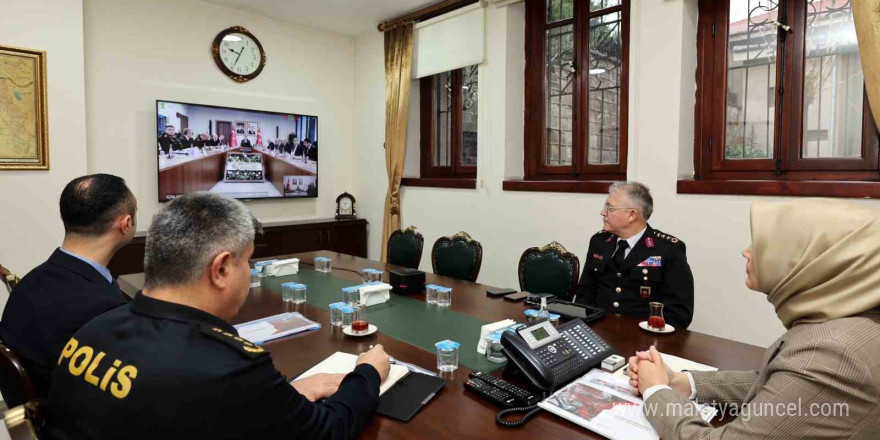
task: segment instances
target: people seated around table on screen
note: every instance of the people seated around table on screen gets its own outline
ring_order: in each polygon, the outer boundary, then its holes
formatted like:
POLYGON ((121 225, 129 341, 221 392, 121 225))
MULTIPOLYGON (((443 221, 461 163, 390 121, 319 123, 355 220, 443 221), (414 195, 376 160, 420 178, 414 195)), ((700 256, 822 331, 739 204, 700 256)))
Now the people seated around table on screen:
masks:
POLYGON ((8 298, 0 323, 0 338, 9 347, 18 353, 39 394, 45 396, 48 390, 52 371, 63 346, 80 327, 99 314, 126 303, 126 299, 111 276, 107 266, 114 254, 131 240, 135 232, 136 199, 121 178, 106 174, 96 174, 73 179, 63 190, 60 197, 60 214, 65 232, 61 247, 56 249, 47 260, 27 274, 8 298))
POLYGON ((182 130, 183 137, 180 141, 183 149, 188 149, 194 146, 194 142, 193 133, 190 128, 186 128, 182 130))
POLYGON ((252 145, 248 137, 244 136, 240 144, 240 147, 243 148, 248 148, 248 149, 252 148, 252 145))
POLYGON ((163 152, 163 153, 167 154, 173 150, 179 150, 183 148, 180 142, 175 134, 175 129, 176 129, 174 125, 166 124, 164 133, 158 137, 158 143, 159 147, 163 152))
MULTIPOLYGON (((664 440, 719 439, 880 439, 880 322, 880 210, 837 200, 803 199, 788 202, 754 202, 751 211, 751 245, 742 252, 746 262, 746 288, 766 294, 786 332, 768 348, 760 371, 672 372, 654 346, 629 358, 628 373, 632 385, 644 395, 647 419, 664 440), (722 427, 714 428, 690 411, 689 399, 724 405, 735 419, 722 427)), ((737 320, 739 325, 749 325, 747 316, 737 320)))
POLYGON ((219 144, 218 135, 216 134, 212 134, 214 135, 211 135, 208 145, 214 147, 221 145, 219 144))
POLYGON ((205 138, 203 134, 200 134, 195 137, 193 141, 193 146, 196 148, 200 148, 198 149, 204 148, 205 144, 205 138))
POLYGON ((94 319, 73 336, 59 352, 52 388, 49 395, 45 433, 49 439, 182 439, 205 438, 236 439, 356 439, 378 404, 380 383, 389 375, 389 358, 380 344, 359 356, 354 371, 346 375, 318 375, 290 383, 274 366, 272 356, 263 348, 241 338, 229 321, 236 316, 249 293, 250 271, 248 260, 253 255, 255 234, 260 233, 261 225, 240 201, 203 191, 175 199, 155 216, 147 234, 144 288, 131 303, 94 319))
POLYGON ((694 308, 694 285, 693 276, 687 261, 685 243, 673 236, 651 227, 647 222, 653 211, 653 200, 648 188, 639 182, 617 182, 610 187, 608 196, 600 213, 603 218, 603 228, 591 238, 576 296, 576 302, 602 308, 611 313, 630 315, 647 320, 650 313, 649 302, 663 302, 666 322, 678 329, 685 329, 691 324, 694 308))

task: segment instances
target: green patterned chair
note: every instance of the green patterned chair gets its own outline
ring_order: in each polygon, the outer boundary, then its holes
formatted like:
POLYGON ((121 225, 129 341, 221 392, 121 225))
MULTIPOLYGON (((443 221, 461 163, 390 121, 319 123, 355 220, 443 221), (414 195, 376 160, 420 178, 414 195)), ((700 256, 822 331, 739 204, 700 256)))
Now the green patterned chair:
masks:
POLYGON ((480 242, 473 240, 466 232, 462 231, 452 236, 442 237, 435 242, 432 251, 432 267, 435 274, 474 282, 477 278, 481 267, 482 255, 482 247, 480 242))
POLYGON ((578 257, 568 251, 560 244, 554 241, 540 248, 534 247, 525 250, 520 259, 518 266, 518 277, 521 290, 536 293, 549 293, 563 299, 570 300, 577 287, 580 265, 578 257))
POLYGON ((388 263, 409 268, 418 269, 423 251, 424 239, 414 226, 410 226, 403 231, 399 230, 392 232, 387 243, 387 249, 388 263))

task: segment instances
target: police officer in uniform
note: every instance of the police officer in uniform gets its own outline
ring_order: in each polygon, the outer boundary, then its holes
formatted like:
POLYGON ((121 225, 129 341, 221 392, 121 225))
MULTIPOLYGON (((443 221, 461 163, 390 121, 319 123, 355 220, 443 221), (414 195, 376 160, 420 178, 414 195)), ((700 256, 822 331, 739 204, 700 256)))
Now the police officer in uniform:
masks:
POLYGON ((686 329, 692 321, 694 305, 694 286, 693 277, 687 261, 685 244, 678 238, 652 228, 647 222, 653 210, 653 200, 647 187, 638 182, 619 182, 612 185, 601 213, 604 220, 603 230, 595 234, 591 239, 575 301, 579 303, 595 306, 613 313, 630 315, 647 320, 650 302, 664 303, 663 313, 667 323, 678 329, 686 329))
POLYGON ((93 319, 70 338, 58 356, 47 404, 47 418, 41 438, 58 439, 357 439, 379 400, 379 386, 389 373, 389 358, 380 345, 360 355, 355 370, 347 375, 318 375, 290 383, 274 368, 271 356, 262 348, 239 337, 235 328, 228 323, 237 313, 249 292, 250 272, 248 261, 254 251, 253 238, 261 226, 241 202, 212 193, 194 193, 174 200, 154 218, 147 237, 145 264, 145 287, 132 302, 93 319))
POLYGON ((180 142, 175 135, 175 126, 169 124, 165 126, 165 131, 158 139, 158 143, 163 152, 167 154, 172 150, 178 150, 182 149, 180 142))

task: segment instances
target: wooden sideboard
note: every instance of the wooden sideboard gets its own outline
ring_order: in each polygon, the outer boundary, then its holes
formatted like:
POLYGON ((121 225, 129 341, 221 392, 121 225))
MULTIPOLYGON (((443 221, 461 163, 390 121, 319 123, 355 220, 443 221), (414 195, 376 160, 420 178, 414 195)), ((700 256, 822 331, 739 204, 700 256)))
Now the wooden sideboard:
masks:
MULTIPOLYGON (((279 222, 268 222, 263 224, 264 232, 262 236, 256 238, 253 258, 258 258, 322 250, 332 251, 367 258, 367 223, 366 219, 338 220, 332 219, 325 219, 279 222)), ((107 267, 114 276, 143 272, 146 233, 140 233, 127 245, 118 251, 107 267)))

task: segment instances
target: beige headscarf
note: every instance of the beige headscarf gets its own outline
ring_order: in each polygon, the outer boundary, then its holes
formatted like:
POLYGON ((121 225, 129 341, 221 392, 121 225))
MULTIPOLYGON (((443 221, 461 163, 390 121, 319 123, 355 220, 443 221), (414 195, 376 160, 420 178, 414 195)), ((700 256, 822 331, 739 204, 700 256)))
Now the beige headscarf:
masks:
POLYGON ((758 291, 766 293, 786 329, 799 322, 820 322, 858 314, 880 306, 880 211, 838 200, 820 199, 803 199, 789 202, 754 202, 751 212, 752 244, 758 291))

